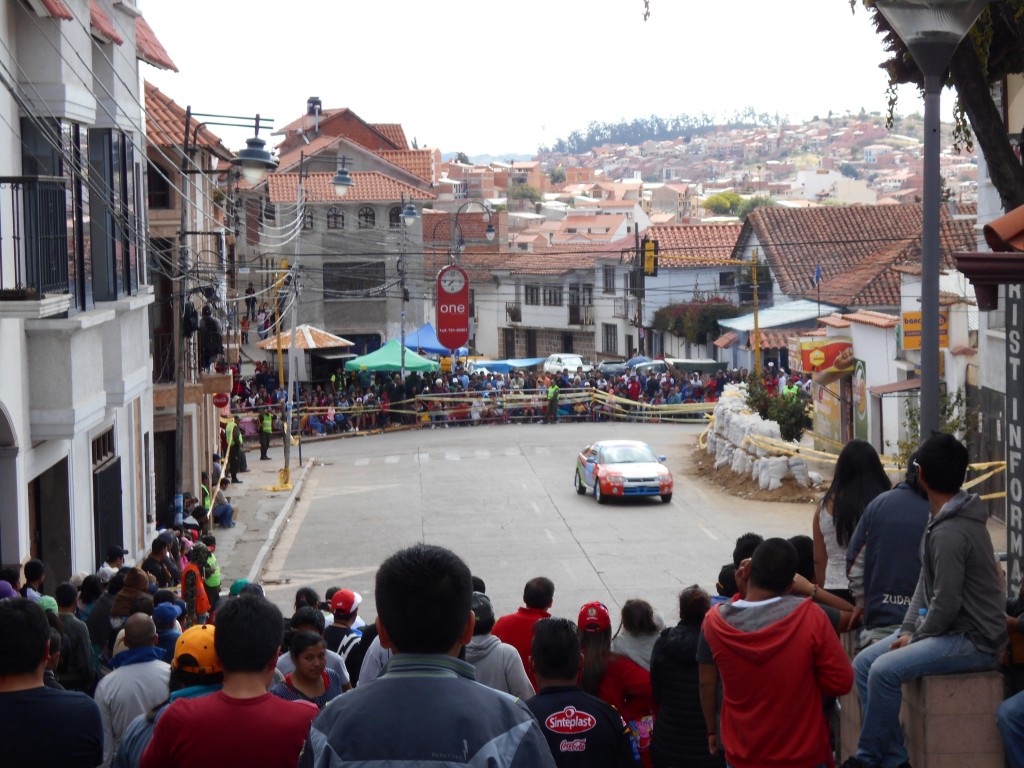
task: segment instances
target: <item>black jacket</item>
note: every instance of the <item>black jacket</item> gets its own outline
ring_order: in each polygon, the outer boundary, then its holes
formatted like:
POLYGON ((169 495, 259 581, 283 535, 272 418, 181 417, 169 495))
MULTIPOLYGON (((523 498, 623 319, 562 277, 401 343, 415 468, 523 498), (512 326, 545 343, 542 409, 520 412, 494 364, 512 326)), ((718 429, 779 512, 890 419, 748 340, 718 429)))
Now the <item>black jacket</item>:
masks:
POLYGON ((721 751, 715 757, 708 754, 706 727, 701 709, 699 685, 699 671, 696 654, 699 626, 681 624, 664 630, 654 646, 651 662, 651 679, 654 698, 659 708, 650 749, 653 765, 657 768, 667 768, 685 765, 697 768, 704 766, 717 768, 724 765, 721 751))

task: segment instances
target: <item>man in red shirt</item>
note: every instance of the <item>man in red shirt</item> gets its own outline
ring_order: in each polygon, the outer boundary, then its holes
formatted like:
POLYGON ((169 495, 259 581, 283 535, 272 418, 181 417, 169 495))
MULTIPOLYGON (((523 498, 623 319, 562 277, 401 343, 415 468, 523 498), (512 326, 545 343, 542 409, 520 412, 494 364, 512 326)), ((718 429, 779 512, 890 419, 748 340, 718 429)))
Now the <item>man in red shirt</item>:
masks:
POLYGON ((717 667, 722 682, 721 741, 728 763, 735 768, 756 768, 767 765, 786 766, 832 765, 829 729, 822 710, 822 696, 841 696, 851 690, 854 671, 826 614, 814 602, 789 595, 798 562, 797 552, 790 542, 773 537, 759 545, 751 558, 745 598, 715 607, 705 616, 695 658, 701 666, 701 701, 707 727, 709 750, 714 754, 719 748, 713 667, 717 667))
POLYGON ((215 765, 278 766, 293 768, 297 763, 311 723, 318 713, 317 706, 305 701, 287 701, 268 693, 284 631, 283 617, 278 608, 264 598, 254 595, 245 595, 229 601, 218 611, 214 647, 224 671, 224 682, 221 690, 199 698, 175 700, 158 718, 152 738, 140 761, 140 768, 208 768, 215 765), (212 737, 210 725, 216 726, 212 737))
POLYGON ((531 646, 533 638, 533 626, 537 621, 551 617, 548 611, 553 603, 554 583, 546 577, 537 577, 528 581, 524 588, 523 601, 526 607, 520 607, 516 613, 503 616, 496 621, 491 633, 502 642, 514 646, 519 653, 531 683, 536 690, 536 683, 530 662, 531 646))

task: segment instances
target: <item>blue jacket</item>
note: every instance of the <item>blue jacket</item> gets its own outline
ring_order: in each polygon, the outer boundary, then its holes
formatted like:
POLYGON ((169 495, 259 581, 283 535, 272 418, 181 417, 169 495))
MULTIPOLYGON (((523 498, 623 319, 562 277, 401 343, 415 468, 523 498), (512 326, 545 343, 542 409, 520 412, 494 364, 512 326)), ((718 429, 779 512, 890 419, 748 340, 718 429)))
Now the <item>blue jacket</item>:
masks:
POLYGON ((879 495, 867 505, 847 548, 847 573, 855 599, 863 598, 865 628, 896 626, 903 622, 917 583, 921 567, 920 552, 921 539, 930 516, 929 504, 911 486, 901 482, 895 488, 879 495))
POLYGON ((446 655, 395 654, 380 677, 333 700, 314 721, 299 763, 304 768, 325 768, 354 764, 369 768, 376 766, 429 765, 487 765, 496 768, 555 768, 554 760, 537 722, 523 701, 477 683, 472 665, 446 655))

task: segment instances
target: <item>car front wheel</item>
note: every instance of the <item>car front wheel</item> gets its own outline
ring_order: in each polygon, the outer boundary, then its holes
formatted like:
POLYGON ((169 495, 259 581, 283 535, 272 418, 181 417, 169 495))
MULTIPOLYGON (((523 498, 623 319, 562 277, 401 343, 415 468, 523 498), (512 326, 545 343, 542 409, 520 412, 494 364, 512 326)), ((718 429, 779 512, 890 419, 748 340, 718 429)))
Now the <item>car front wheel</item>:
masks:
POLYGON ((574 483, 577 494, 582 495, 586 494, 587 489, 581 478, 579 471, 577 470, 574 475, 574 483))
POLYGON ((661 501, 666 504, 670 503, 672 498, 672 492, 665 494, 661 494, 661 501))
POLYGON ((603 494, 601 490, 601 485, 599 480, 595 479, 594 492, 594 496, 596 500, 599 504, 606 504, 609 498, 603 494))

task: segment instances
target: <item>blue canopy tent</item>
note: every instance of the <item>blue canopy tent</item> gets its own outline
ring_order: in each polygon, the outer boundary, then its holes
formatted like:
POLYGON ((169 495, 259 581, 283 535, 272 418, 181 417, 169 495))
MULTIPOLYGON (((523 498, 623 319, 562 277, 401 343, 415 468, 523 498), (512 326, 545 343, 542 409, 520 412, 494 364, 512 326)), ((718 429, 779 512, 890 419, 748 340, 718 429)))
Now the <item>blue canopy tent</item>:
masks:
MULTIPOLYGON (((428 322, 416 330, 406 335, 403 340, 406 347, 414 351, 432 354, 445 355, 450 354, 451 350, 443 346, 438 339, 436 332, 431 323, 428 322)), ((469 354, 468 348, 462 347, 455 351, 457 356, 464 357, 469 354)))
POLYGON ((517 359, 493 360, 483 360, 479 361, 479 365, 494 373, 498 373, 507 374, 514 370, 531 368, 543 362, 547 358, 521 358, 517 359))

